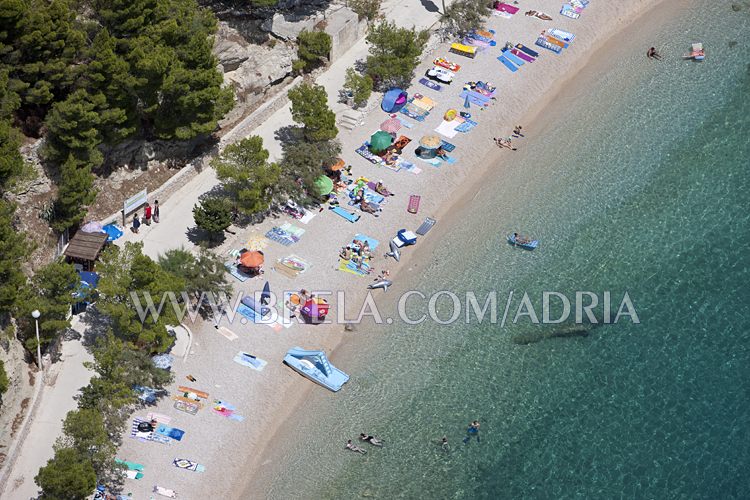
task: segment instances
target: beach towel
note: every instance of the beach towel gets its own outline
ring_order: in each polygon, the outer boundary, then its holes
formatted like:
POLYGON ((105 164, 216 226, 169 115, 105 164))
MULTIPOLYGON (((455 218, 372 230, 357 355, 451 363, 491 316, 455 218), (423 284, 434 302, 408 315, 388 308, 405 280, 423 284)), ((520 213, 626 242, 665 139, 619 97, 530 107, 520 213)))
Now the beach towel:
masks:
POLYGON ((520 50, 516 48, 514 48, 510 50, 510 52, 517 57, 522 59, 527 62, 534 62, 535 60, 534 58, 520 50))
POLYGON ((517 43, 516 48, 522 51, 532 57, 537 58, 539 57, 539 53, 528 47, 522 44, 518 44, 517 43))
POLYGON ((177 399, 174 403, 173 407, 178 410, 185 413, 192 415, 196 415, 202 405, 199 403, 182 401, 177 399))
POLYGON ((512 5, 504 3, 500 3, 495 5, 495 10, 500 12, 504 12, 509 14, 512 15, 516 14, 519 10, 519 7, 516 7, 512 5))
POLYGON ((447 121, 443 120, 439 126, 434 130, 449 139, 455 137, 458 133, 456 129, 459 125, 463 124, 463 120, 458 118, 451 121, 447 121))
POLYGON ((418 211, 420 203, 421 197, 418 195, 411 195, 409 199, 407 210, 409 213, 416 214, 418 211))
POLYGON ((262 371, 265 366, 266 366, 267 362, 248 353, 241 351, 234 356, 233 361, 243 366, 249 367, 257 371, 262 371))
POLYGON ((477 122, 474 121, 470 119, 465 119, 464 123, 460 124, 457 128, 456 126, 456 131, 464 133, 468 133, 472 129, 478 125, 477 122))
POLYGON ((244 421, 244 417, 236 413, 236 407, 222 400, 214 400, 212 407, 212 411, 217 414, 229 419, 237 421, 244 421))
POLYGON ((419 83, 431 89, 439 92, 442 91, 442 86, 439 84, 428 79, 423 77, 419 79, 419 83))
POLYGON ((137 471, 142 472, 144 471, 144 466, 141 464, 135 463, 130 461, 126 461, 121 459, 116 458, 115 461, 116 463, 124 466, 129 470, 137 471))
POLYGON ((291 271, 295 273, 302 273, 306 272, 311 265, 301 258, 293 254, 278 260, 279 265, 287 268, 291 271))
POLYGON ((471 93, 464 91, 458 96, 465 100, 467 100, 472 104, 482 107, 489 107, 490 99, 480 94, 476 93, 471 93))
POLYGON ((159 424, 155 432, 159 435, 167 437, 173 439, 180 442, 185 433, 183 430, 171 427, 165 424, 159 424))
POLYGON ((410 121, 403 117, 397 117, 397 118, 399 121, 405 128, 410 129, 414 127, 414 124, 410 122, 410 121))
POLYGON ((398 161, 400 167, 404 170, 409 172, 413 174, 419 174, 422 170, 413 163, 402 158, 401 157, 398 161))
POLYGON ((436 224, 436 220, 428 217, 425 220, 416 231, 416 234, 422 236, 427 234, 432 228, 436 224))
POLYGON ((518 69, 510 60, 506 58, 504 54, 496 58, 504 65, 504 66, 512 72, 516 72, 518 69))
POLYGON ((162 496, 170 498, 177 498, 177 494, 174 490, 155 485, 153 489, 153 493, 156 493, 162 496))
POLYGON ((245 273, 240 271, 237 266, 234 262, 225 262, 224 265, 228 273, 241 282, 244 282, 251 278, 251 276, 245 273))
POLYGON ((503 56, 504 56, 513 63, 520 67, 524 65, 525 61, 512 53, 512 52, 508 50, 504 50, 503 52, 503 56))
POLYGON ((219 333, 229 340, 232 341, 236 340, 238 337, 233 331, 228 328, 224 326, 220 326, 217 330, 219 333))
POLYGON ((250 307, 245 304, 241 303, 236 307, 236 312, 238 313, 248 320, 253 323, 259 323, 263 322, 263 318, 260 314, 250 307))
POLYGON ((139 480, 144 477, 144 473, 133 470, 128 470, 124 472, 124 476, 127 478, 132 479, 139 480))
POLYGON ((370 267, 369 263, 365 261, 360 266, 353 261, 349 260, 339 259, 339 265, 337 270, 360 276, 360 277, 365 276, 369 273, 370 267))
POLYGON ((419 122, 424 121, 429 112, 426 112, 422 109, 415 106, 414 107, 411 103, 401 109, 400 112, 405 115, 419 122))
POLYGON ((310 211, 306 209, 303 209, 303 216, 298 219, 297 219, 300 223, 307 224, 317 215, 317 213, 310 211))
POLYGON ((441 148, 447 152, 451 152, 455 150, 456 146, 444 140, 441 140, 441 148))
POLYGON ((550 35, 545 35, 544 37, 546 41, 554 45, 556 45, 562 48, 567 48, 569 45, 569 43, 550 35))
POLYGON ((549 50, 559 55, 562 51, 562 47, 551 43, 544 37, 540 37, 536 39, 535 44, 539 46, 549 50))
POLYGON ((299 241, 306 230, 295 226, 290 223, 285 223, 278 227, 275 227, 268 231, 265 236, 269 239, 285 246, 289 246, 299 241))
POLYGON ((157 413, 151 412, 147 414, 147 418, 149 421, 154 420, 159 423, 162 424, 166 424, 168 425, 171 421, 171 417, 157 413))
POLYGON ((173 465, 178 468, 191 471, 198 472, 204 472, 206 467, 191 460, 179 458, 175 458, 173 461, 173 465))
POLYGON ((151 441, 153 436, 153 431, 144 432, 137 429, 140 423, 147 422, 151 421, 142 418, 136 417, 132 421, 131 426, 130 437, 137 439, 141 441, 151 441))
POLYGON ((419 98, 412 98, 411 103, 416 106, 428 112, 432 110, 436 104, 434 100, 426 96, 423 96, 419 98))
POLYGON ((209 397, 209 393, 196 389, 186 386, 178 386, 177 391, 180 394, 184 397, 192 398, 198 401, 201 399, 206 399, 209 397))
MULTIPOLYGON (((363 186, 361 189, 365 200, 369 203, 379 204, 383 204, 385 201, 385 197, 367 186, 363 186)), ((353 199, 353 193, 357 188, 357 184, 352 184, 347 187, 347 189, 350 193, 349 195, 350 199, 353 199)))
POLYGON ((351 223, 357 222, 361 216, 358 214, 350 212, 339 206, 334 207, 330 207, 331 211, 335 213, 345 219, 351 223))
POLYGON ((572 42, 576 36, 574 34, 557 28, 552 28, 547 30, 547 34, 552 36, 564 42, 572 42))
POLYGON ((564 4, 560 10, 560 14, 566 17, 573 19, 579 19, 580 17, 580 13, 576 12, 575 8, 571 5, 568 4, 564 4))
POLYGON ((493 10, 491 14, 498 17, 502 17, 508 19, 512 19, 513 15, 509 13, 503 11, 493 10))

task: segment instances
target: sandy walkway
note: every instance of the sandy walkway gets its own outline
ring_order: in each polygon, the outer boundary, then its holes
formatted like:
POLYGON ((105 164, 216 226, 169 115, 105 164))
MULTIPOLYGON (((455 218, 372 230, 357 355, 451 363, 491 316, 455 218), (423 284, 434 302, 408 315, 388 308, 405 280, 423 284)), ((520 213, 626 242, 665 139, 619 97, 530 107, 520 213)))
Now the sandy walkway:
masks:
MULTIPOLYGON (((382 258, 383 246, 376 251, 375 269, 389 268, 398 282, 398 270, 409 266, 410 257, 426 258, 442 231, 454 224, 449 215, 452 206, 476 191, 490 168, 501 168, 503 158, 512 158, 512 152, 495 148, 492 137, 509 135, 514 124, 522 123, 528 138, 516 141, 518 147, 539 147, 544 143, 534 136, 534 121, 544 120, 543 109, 559 88, 570 81, 593 53, 612 33, 635 18, 638 12, 658 2, 639 0, 612 3, 594 0, 578 21, 558 16, 560 0, 539 0, 527 7, 542 10, 553 16, 552 23, 523 16, 523 10, 511 19, 490 17, 487 27, 495 29, 499 46, 507 40, 532 46, 537 34, 544 28, 556 27, 576 33, 576 41, 560 56, 540 48, 541 58, 512 74, 495 59, 500 48, 494 47, 472 60, 450 55, 463 66, 454 84, 438 93, 416 83, 408 91, 424 93, 439 103, 425 121, 401 132, 415 141, 405 151, 406 158, 423 170, 419 175, 373 166, 353 152, 387 116, 378 108, 367 116, 364 125, 349 133, 342 131, 343 157, 354 166, 354 175, 380 179, 398 195, 389 200, 382 215, 376 219, 366 214, 354 225, 325 210, 305 226, 285 217, 267 222, 243 232, 219 250, 239 248, 254 235, 262 236, 271 226, 290 221, 307 230, 300 242, 288 248, 266 240, 266 276, 275 292, 305 288, 320 291, 347 290, 346 305, 331 315, 340 319, 344 310, 350 318, 355 316, 369 280, 335 271, 338 249, 356 233, 366 233, 385 245, 399 228, 415 229, 426 215, 438 217, 438 228, 414 248, 404 250, 400 268, 382 258), (487 111, 470 110, 479 124, 471 133, 454 136, 456 164, 437 168, 416 159, 413 152, 417 141, 438 126, 447 108, 462 109, 463 100, 458 97, 462 81, 488 80, 499 87, 498 99, 487 111), (308 272, 293 280, 272 271, 269 264, 293 252, 314 264, 308 272), (405 212, 409 193, 421 194, 422 200, 419 216, 405 212)), ((242 423, 226 419, 205 408, 194 416, 174 410, 170 399, 162 400, 154 410, 171 417, 171 425, 187 431, 182 441, 168 445, 138 441, 125 436, 119 456, 145 465, 145 479, 127 482, 125 490, 137 498, 149 498, 154 483, 177 490, 182 498, 265 498, 264 492, 251 489, 254 471, 261 476, 273 474, 274 463, 266 463, 265 447, 272 443, 285 417, 304 410, 304 397, 336 397, 323 389, 309 383, 281 364, 284 353, 291 346, 327 349, 336 364, 335 346, 367 331, 344 332, 341 324, 316 327, 296 324, 278 333, 266 325, 227 324, 221 323, 238 336, 233 341, 219 333, 210 322, 190 325, 195 337, 188 358, 175 364, 176 385, 187 385, 210 393, 209 400, 220 399, 235 405, 245 419, 242 423), (232 362, 232 357, 242 349, 270 362, 261 373, 232 362), (171 465, 172 458, 186 458, 207 466, 203 474, 177 469, 171 465), (189 382, 184 378, 190 373, 197 381, 189 382)), ((193 187, 168 202, 192 205, 197 189, 193 187)), ((254 279, 235 286, 245 292, 261 289, 264 280, 254 279)), ((444 46, 426 57, 416 74, 423 73, 434 56, 449 56, 444 46)), ((181 236, 176 228, 174 238, 156 237, 153 243, 179 245, 181 236)), ((175 211, 175 224, 190 225, 184 212, 175 211)), ((272 120, 263 125, 279 127, 290 123, 272 120)), ((383 300, 398 299, 390 290, 383 300)), ((147 252, 151 243, 146 232, 147 252)), ((160 227, 168 223, 166 214, 160 227)))

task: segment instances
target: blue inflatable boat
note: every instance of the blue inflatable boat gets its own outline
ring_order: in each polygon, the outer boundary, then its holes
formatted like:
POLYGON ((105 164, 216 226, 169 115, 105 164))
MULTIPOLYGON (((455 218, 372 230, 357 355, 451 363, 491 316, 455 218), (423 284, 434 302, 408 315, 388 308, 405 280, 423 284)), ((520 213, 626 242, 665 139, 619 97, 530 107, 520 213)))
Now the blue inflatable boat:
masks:
POLYGON ((349 380, 349 376, 342 371, 331 365, 323 351, 318 351, 304 350, 298 347, 294 347, 288 351, 283 362, 303 376, 313 381, 334 392, 339 391, 343 385, 349 380))

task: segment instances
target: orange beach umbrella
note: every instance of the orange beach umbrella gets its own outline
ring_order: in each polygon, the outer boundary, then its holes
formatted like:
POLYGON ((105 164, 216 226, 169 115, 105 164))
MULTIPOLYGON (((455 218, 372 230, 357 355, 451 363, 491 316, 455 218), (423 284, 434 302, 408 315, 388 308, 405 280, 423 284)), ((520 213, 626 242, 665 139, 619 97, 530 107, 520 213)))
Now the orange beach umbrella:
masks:
POLYGON ((243 253, 240 257, 240 264, 248 268, 253 268, 260 267, 264 262, 264 256, 262 252, 258 251, 248 251, 243 253))

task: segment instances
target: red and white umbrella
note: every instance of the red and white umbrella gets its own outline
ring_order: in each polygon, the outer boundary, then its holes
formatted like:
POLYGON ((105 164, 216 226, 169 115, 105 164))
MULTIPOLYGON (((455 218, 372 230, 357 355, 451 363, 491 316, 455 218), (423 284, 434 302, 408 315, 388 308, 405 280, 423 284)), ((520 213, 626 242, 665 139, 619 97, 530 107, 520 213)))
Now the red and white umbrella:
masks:
POLYGON ((390 117, 389 119, 380 124, 380 129, 388 133, 393 134, 397 132, 402 128, 402 124, 398 118, 394 117, 390 117))

